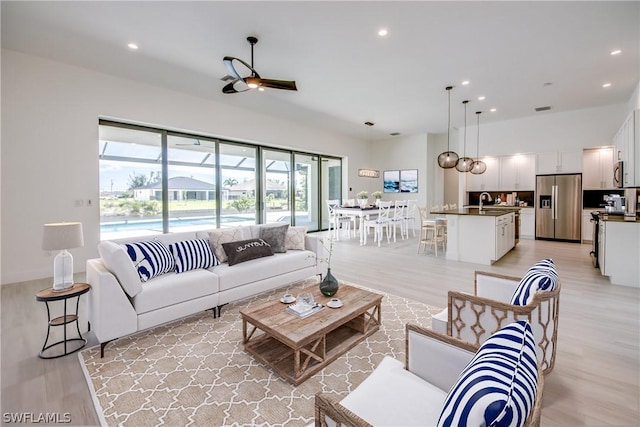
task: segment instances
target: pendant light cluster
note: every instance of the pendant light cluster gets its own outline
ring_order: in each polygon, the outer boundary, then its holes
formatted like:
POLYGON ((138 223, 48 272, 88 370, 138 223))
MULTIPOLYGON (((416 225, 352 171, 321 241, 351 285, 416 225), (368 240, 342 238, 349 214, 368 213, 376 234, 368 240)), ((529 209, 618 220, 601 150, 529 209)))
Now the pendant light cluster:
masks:
POLYGON ((471 157, 466 157, 467 108, 468 100, 463 101, 464 109, 464 130, 463 157, 461 158, 454 152, 450 150, 451 107, 451 91, 454 86, 447 86, 446 89, 448 93, 448 116, 447 139, 447 150, 438 156, 438 164, 441 168, 446 169, 456 168, 456 170, 463 173, 470 172, 473 174, 481 174, 485 172, 487 167, 485 163, 479 160, 479 119, 480 111, 476 112, 477 118, 478 137, 477 140, 476 161, 471 157))

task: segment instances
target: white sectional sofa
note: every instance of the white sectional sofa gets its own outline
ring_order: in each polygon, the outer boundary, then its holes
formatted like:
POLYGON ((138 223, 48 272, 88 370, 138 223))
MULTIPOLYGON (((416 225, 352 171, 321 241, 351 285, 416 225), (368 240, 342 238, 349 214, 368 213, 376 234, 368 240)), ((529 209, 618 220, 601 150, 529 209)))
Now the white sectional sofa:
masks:
MULTIPOLYGON (((325 269, 318 260, 325 258, 325 249, 318 237, 301 232, 299 227, 291 227, 298 230, 299 245, 297 249, 232 265, 223 263, 207 269, 199 268, 180 273, 168 272, 143 282, 124 248, 123 244, 155 239, 168 246, 177 242, 210 238, 210 231, 170 233, 148 238, 135 238, 101 242, 98 248, 102 258, 87 260, 87 281, 92 287, 89 297, 89 315, 90 325, 101 345, 102 356, 107 343, 121 337, 204 310, 213 309, 214 318, 218 316, 223 305, 256 294, 320 274, 325 269), (304 248, 300 240, 304 238, 304 248)), ((272 224, 237 227, 235 231, 241 233, 242 239, 259 238, 261 229, 272 224)))

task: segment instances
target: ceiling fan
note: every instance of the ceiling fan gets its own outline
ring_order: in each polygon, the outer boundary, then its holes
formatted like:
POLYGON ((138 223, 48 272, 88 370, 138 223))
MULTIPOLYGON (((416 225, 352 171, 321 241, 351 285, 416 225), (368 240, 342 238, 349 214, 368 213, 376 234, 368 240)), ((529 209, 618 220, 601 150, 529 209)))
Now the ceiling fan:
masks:
POLYGON ((257 37, 249 36, 247 39, 251 46, 251 65, 239 58, 228 56, 223 57, 223 61, 228 70, 229 74, 222 78, 223 81, 231 81, 223 87, 222 92, 228 94, 243 92, 248 90, 257 88, 260 90, 267 88, 298 91, 294 81, 267 79, 261 78, 253 66, 253 47, 258 41, 257 37), (242 77, 236 69, 235 62, 243 65, 251 74, 246 77, 242 77))

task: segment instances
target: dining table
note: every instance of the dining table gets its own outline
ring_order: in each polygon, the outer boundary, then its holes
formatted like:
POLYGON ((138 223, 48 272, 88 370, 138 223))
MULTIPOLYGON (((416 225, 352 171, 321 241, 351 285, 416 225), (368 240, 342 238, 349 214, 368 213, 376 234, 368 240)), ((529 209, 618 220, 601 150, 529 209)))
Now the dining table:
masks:
POLYGON ((340 215, 351 216, 359 218, 359 229, 360 245, 364 245, 365 239, 365 235, 366 231, 364 228, 364 219, 372 215, 377 215, 379 210, 377 206, 369 205, 365 207, 357 206, 341 206, 334 208, 335 215, 340 215))

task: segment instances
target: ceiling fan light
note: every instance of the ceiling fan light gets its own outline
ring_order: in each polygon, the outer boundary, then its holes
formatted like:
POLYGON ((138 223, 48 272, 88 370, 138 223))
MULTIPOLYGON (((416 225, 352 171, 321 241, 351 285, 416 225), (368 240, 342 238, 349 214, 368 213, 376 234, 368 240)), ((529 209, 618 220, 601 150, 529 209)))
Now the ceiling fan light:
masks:
POLYGON ((258 88, 260 81, 260 80, 254 77, 249 77, 245 79, 245 81, 248 87, 253 89, 258 88))

